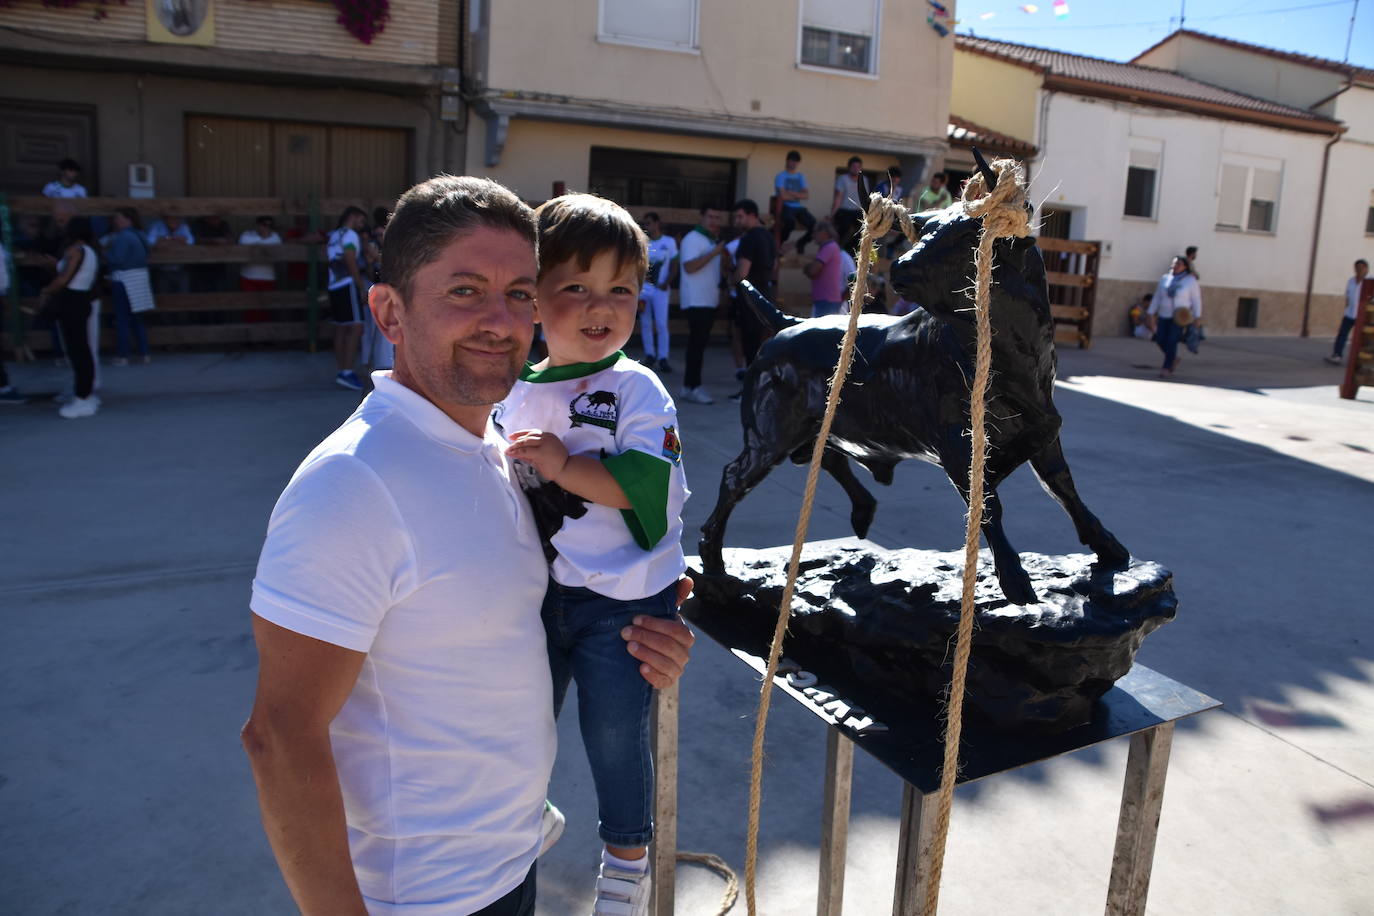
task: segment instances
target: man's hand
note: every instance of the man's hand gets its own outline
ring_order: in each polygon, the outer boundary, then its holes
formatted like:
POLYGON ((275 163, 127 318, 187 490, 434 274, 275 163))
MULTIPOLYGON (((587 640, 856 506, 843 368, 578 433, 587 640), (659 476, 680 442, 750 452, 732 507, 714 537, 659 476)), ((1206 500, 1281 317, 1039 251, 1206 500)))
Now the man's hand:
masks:
POLYGON ((511 438, 511 444, 505 453, 510 457, 531 463, 544 479, 552 482, 560 475, 568 462, 569 454, 565 446, 556 435, 535 429, 517 431, 511 438))
MULTIPOLYGON (((620 633, 628 644, 629 654, 641 661, 640 674, 653 686, 661 689, 670 686, 679 679, 690 657, 690 650, 696 637, 680 618, 672 620, 641 615, 635 617, 632 625, 624 628, 620 633)), ((683 576, 678 583, 678 606, 690 595, 693 584, 691 577, 683 576)))

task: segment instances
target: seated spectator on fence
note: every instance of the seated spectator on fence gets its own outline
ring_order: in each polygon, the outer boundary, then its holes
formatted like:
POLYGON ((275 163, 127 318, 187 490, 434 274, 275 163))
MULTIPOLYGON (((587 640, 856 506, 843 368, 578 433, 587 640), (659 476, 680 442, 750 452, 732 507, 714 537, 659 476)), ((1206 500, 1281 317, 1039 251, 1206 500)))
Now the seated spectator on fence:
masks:
MULTIPOLYGON (((277 289, 276 269, 274 264, 259 260, 253 260, 243 265, 240 271, 239 287, 242 292, 263 292, 277 289)), ((238 244, 242 246, 271 245, 282 245, 282 239, 276 231, 273 216, 264 215, 257 218, 254 228, 243 232, 238 239, 238 244)))
POLYGON ((1129 309, 1128 316, 1128 328, 1131 336, 1141 339, 1150 340, 1152 335, 1147 323, 1146 318, 1154 293, 1145 293, 1140 300, 1129 309))
POLYGON ((948 175, 942 171, 937 171, 931 177, 927 188, 923 190, 917 199, 916 210, 920 212, 929 210, 942 209, 951 205, 953 200, 950 190, 946 186, 948 175))
POLYGON ((58 178, 48 183, 42 190, 42 195, 51 198, 84 198, 88 196, 87 190, 79 181, 81 169, 75 160, 68 158, 58 163, 58 178))
MULTIPOLYGON (((154 250, 173 251, 197 244, 194 236, 180 216, 173 214, 163 214, 149 229, 146 237, 149 247, 154 250)), ((163 263, 153 267, 155 283, 157 293, 188 293, 190 289, 190 277, 185 264, 175 263, 163 263)))
POLYGON ((809 190, 806 176, 798 169, 802 156, 799 151, 793 150, 786 153, 785 170, 775 176, 775 193, 780 202, 780 227, 779 242, 784 245, 798 223, 807 231, 795 244, 796 253, 802 254, 808 242, 812 240, 816 219, 805 206, 803 202, 809 198, 809 190))
POLYGON ((833 225, 826 219, 816 224, 813 234, 819 246, 815 257, 804 266, 803 272, 811 281, 811 317, 841 314, 844 285, 842 251, 836 240, 833 225))
POLYGON ((896 202, 903 202, 908 195, 908 190, 903 183, 901 167, 893 166, 887 170, 887 178, 880 182, 876 189, 878 193, 896 202))
POLYGON ((829 217, 835 230, 837 240, 842 248, 852 251, 859 241, 859 229, 862 225, 865 202, 861 198, 859 180, 863 172, 862 158, 852 155, 847 164, 847 171, 836 178, 831 210, 829 217))
POLYGON ((138 214, 133 208, 118 208, 113 215, 114 232, 106 245, 105 255, 110 271, 111 291, 115 315, 117 357, 112 362, 117 366, 128 365, 130 354, 129 339, 131 329, 138 349, 140 363, 150 363, 150 351, 147 333, 139 314, 154 307, 147 261, 148 251, 146 242, 139 231, 138 214))

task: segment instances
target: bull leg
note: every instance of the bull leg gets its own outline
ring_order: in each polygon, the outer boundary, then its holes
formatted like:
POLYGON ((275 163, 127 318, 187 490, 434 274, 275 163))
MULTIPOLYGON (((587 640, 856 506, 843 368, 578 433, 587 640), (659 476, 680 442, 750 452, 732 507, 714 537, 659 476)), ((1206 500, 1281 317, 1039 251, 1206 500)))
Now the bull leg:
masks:
POLYGON ((855 476, 848 459, 844 454, 832 448, 825 448, 822 457, 822 466, 842 487, 851 500, 851 525, 857 538, 865 538, 876 511, 877 501, 862 485, 855 476))
POLYGON ((702 537, 699 542, 699 552, 704 572, 711 574, 724 574, 722 548, 725 528, 732 509, 786 457, 787 451, 746 444, 745 449, 723 470, 718 499, 712 513, 702 528, 702 537))
POLYGON ((1058 437, 1030 460, 1033 469, 1043 488, 1061 505, 1073 522, 1080 542, 1094 551, 1100 561, 1109 565, 1125 564, 1131 555, 1086 507, 1078 495, 1058 437))
MULTIPOLYGON (((1019 555, 1006 536, 1002 522, 1002 506, 995 489, 988 487, 985 493, 984 514, 980 527, 984 539, 991 551, 999 584, 1004 595, 1011 603, 1019 605, 1037 604, 1038 600, 1029 576, 1021 564, 1019 555)), ((967 504, 969 493, 962 487, 958 489, 967 504)))

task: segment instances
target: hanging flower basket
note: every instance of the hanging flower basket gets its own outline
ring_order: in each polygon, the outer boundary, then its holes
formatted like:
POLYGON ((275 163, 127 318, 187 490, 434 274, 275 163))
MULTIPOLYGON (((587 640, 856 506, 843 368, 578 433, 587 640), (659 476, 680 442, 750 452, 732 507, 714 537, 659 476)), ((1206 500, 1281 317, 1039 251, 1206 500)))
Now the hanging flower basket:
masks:
POLYGON ((388 0, 331 0, 339 12, 336 21, 363 44, 370 44, 375 37, 383 31, 390 12, 388 0))

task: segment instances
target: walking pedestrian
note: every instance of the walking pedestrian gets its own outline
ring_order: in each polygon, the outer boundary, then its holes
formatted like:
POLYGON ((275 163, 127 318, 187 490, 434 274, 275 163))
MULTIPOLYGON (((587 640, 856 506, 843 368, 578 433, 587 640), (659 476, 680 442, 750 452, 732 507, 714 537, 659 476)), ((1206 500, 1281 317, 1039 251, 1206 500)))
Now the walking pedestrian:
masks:
POLYGON ((1326 362, 1339 366, 1343 360, 1344 350, 1349 334, 1355 325, 1360 305, 1360 296, 1363 284, 1368 273, 1369 266, 1366 260, 1360 259, 1354 262, 1354 275, 1348 279, 1346 287, 1346 305, 1337 334, 1333 342, 1332 353, 1325 358, 1326 362))
POLYGON ((1196 323, 1200 330, 1202 319, 1202 306, 1199 283, 1191 272, 1191 266, 1186 257, 1181 255, 1174 257, 1169 271, 1162 276, 1151 300, 1147 315, 1154 338, 1164 355, 1164 361, 1159 376, 1165 378, 1172 376, 1180 360, 1177 350, 1184 328, 1196 323))

